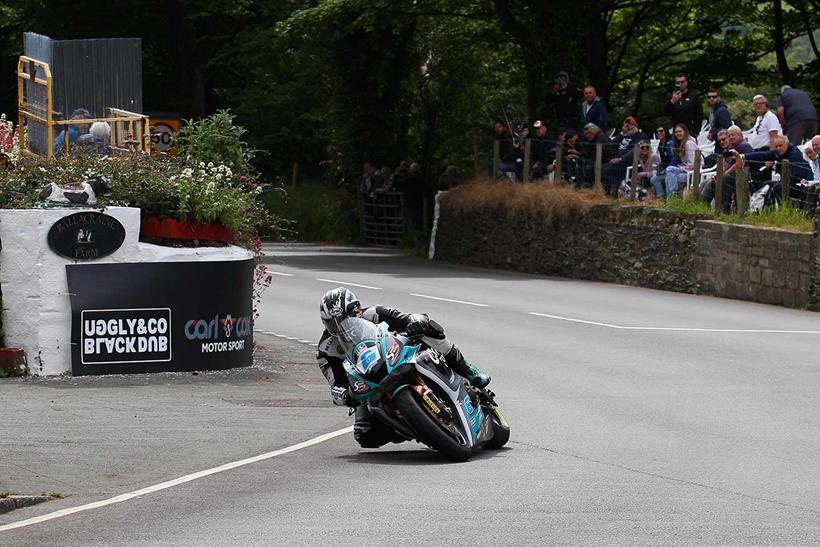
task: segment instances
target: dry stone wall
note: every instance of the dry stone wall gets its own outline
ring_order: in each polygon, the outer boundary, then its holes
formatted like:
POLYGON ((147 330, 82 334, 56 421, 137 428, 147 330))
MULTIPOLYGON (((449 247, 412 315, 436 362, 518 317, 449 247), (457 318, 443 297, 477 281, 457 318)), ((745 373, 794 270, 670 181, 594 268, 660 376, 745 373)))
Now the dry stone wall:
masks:
POLYGON ((539 217, 510 215, 500 208, 466 212, 454 210, 444 205, 439 216, 435 258, 457 263, 573 278, 596 280, 696 294, 707 294, 800 308, 820 309, 820 216, 814 234, 726 224, 680 213, 643 207, 597 206, 581 217, 551 221, 539 217))

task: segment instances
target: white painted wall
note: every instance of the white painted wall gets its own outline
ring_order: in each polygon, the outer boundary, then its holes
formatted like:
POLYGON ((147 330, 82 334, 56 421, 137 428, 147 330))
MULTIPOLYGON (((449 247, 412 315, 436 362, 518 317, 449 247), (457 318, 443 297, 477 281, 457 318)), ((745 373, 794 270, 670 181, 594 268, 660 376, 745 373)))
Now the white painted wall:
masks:
MULTIPOLYGON (((56 209, 0 210, 0 286, 3 296, 3 323, 8 347, 22 347, 26 353, 31 373, 37 375, 57 375, 71 372, 70 334, 71 312, 65 265, 77 262, 57 255, 47 245, 47 235, 52 225, 63 217, 86 210, 79 208, 56 209)), ((126 236, 120 249, 107 257, 83 263, 109 263, 243 260, 253 257, 251 252, 235 246, 221 247, 177 248, 164 247, 139 242, 140 212, 139 208, 111 207, 102 211, 119 220, 125 228, 126 236)))

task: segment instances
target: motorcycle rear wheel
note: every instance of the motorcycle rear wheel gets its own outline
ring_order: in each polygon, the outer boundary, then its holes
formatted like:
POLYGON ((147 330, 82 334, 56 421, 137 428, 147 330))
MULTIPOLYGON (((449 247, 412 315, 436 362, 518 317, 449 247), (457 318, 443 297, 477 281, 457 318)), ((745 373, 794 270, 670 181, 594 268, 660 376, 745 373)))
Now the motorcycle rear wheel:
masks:
POLYGON ((403 389, 396 394, 394 401, 402 416, 418 436, 420 441, 430 446, 441 453, 452 461, 460 462, 465 461, 473 454, 470 446, 461 443, 445 430, 422 408, 421 403, 415 398, 413 389, 403 389))

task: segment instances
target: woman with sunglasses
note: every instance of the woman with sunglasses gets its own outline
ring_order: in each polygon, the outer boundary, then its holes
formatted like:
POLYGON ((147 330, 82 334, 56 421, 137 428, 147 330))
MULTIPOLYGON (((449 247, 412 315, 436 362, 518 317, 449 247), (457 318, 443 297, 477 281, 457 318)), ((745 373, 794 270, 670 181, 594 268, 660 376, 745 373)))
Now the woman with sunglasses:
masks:
POLYGON ((666 197, 681 191, 687 180, 687 172, 693 170, 697 145, 696 141, 689 133, 687 125, 680 123, 675 126, 672 142, 673 157, 672 162, 667 168, 664 176, 657 175, 652 177, 651 182, 658 197, 666 197))
POLYGON ((656 174, 661 175, 665 174, 665 169, 671 164, 673 156, 671 144, 671 139, 669 133, 665 127, 661 126, 656 130, 655 135, 658 142, 657 150, 660 161, 660 164, 656 174))
MULTIPOLYGON (((652 177, 657 171, 660 161, 659 156, 652 151, 651 143, 647 140, 641 140, 638 144, 639 149, 638 170, 639 184, 636 196, 637 200, 642 200, 646 195, 646 191, 651 185, 650 181, 652 177)), ((629 183, 626 179, 619 188, 619 198, 623 199, 629 195, 631 189, 629 183)))

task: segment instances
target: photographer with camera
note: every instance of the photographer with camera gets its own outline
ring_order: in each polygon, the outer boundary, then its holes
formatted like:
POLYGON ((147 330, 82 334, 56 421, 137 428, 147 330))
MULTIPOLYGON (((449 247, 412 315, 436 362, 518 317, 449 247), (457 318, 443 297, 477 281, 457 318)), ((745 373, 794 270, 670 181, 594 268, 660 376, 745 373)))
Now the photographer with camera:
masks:
POLYGON ((665 112, 671 115, 672 123, 673 127, 679 124, 685 124, 688 130, 689 134, 696 138, 700 131, 703 119, 703 110, 699 94, 695 91, 689 90, 688 85, 689 84, 688 77, 685 73, 677 73, 674 80, 675 88, 665 108, 665 112))

